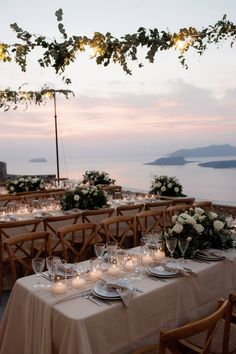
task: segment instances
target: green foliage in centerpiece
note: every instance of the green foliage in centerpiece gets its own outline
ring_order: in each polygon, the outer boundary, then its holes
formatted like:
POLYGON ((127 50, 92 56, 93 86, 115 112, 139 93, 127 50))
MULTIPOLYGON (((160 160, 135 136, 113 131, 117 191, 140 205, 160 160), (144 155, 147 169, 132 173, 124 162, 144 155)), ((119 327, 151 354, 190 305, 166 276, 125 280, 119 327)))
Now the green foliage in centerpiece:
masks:
MULTIPOLYGON (((194 257, 197 250, 209 248, 222 249, 232 248, 232 241, 230 228, 228 226, 224 216, 219 216, 215 213, 211 212, 207 212, 200 208, 192 208, 178 215, 173 216, 172 221, 172 225, 168 227, 164 234, 165 238, 169 238, 186 239, 190 242, 186 253, 186 257, 194 257)), ((180 256, 180 252, 178 247, 175 252, 176 257, 180 256)))
POLYGON ((86 171, 84 175, 83 174, 83 179, 82 183, 88 183, 92 185, 110 185, 115 183, 115 180, 110 178, 108 173, 103 171, 100 171, 92 170, 90 171, 86 171))
POLYGON ((18 177, 7 181, 6 186, 7 191, 10 193, 16 193, 30 191, 40 191, 45 189, 45 182, 43 178, 41 177, 21 176, 23 177, 18 177))
POLYGON ((61 200, 62 209, 65 210, 69 210, 74 208, 83 209, 81 210, 88 209, 95 209, 100 208, 107 204, 107 193, 99 186, 87 185, 79 184, 75 189, 67 190, 65 194, 61 200))
POLYGON ((181 185, 176 177, 171 177, 163 175, 159 176, 155 175, 151 184, 151 188, 150 193, 153 194, 158 194, 163 196, 178 197, 182 197, 187 196, 182 193, 182 185, 181 185))

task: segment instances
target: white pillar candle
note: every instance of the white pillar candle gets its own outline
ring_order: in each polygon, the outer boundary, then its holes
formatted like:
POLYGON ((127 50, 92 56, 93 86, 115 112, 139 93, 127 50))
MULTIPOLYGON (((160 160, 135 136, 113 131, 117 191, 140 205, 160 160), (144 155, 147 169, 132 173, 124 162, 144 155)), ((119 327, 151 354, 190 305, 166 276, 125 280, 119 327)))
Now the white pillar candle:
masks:
POLYGON ((125 270, 127 271, 131 271, 135 268, 134 267, 132 260, 130 260, 126 262, 125 266, 125 270))
POLYGON ((89 274, 90 280, 95 281, 102 276, 102 271, 100 270, 95 269, 91 271, 90 272, 89 274))
POLYGON ((153 257, 151 255, 147 254, 148 255, 143 255, 142 258, 142 263, 143 265, 147 265, 151 263, 153 261, 153 257))
POLYGON ((72 279, 72 288, 77 289, 84 287, 85 283, 85 279, 84 278, 76 277, 72 279))
POLYGON ((116 276, 116 275, 120 274, 120 268, 118 266, 114 265, 110 267, 109 267, 107 271, 108 274, 112 276, 116 276))
POLYGON ((51 290, 53 295, 61 295, 65 293, 66 291, 66 286, 65 284, 61 282, 56 282, 58 283, 54 283, 52 286, 51 290))

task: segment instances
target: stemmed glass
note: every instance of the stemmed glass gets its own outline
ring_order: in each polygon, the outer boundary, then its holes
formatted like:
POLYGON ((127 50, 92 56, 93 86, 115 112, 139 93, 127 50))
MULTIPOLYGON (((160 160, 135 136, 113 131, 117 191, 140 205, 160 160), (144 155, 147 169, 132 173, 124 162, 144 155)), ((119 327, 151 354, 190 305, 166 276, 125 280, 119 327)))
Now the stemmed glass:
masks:
POLYGON ((60 262, 60 257, 54 256, 50 256, 46 258, 46 266, 48 270, 50 275, 51 275, 51 281, 54 282, 55 278, 56 263, 59 262, 60 262))
POLYGON ((189 241, 186 239, 179 239, 178 241, 178 245, 181 252, 182 261, 184 264, 184 259, 185 253, 189 245, 189 241))
POLYGON ((173 258, 173 256, 175 249, 177 245, 177 238, 170 238, 166 239, 166 245, 168 249, 168 250, 170 253, 171 258, 173 258))
POLYGON ((103 256, 105 251, 105 244, 101 242, 96 243, 94 245, 94 249, 96 256, 100 259, 102 259, 103 256))
POLYGON ((45 264, 45 259, 43 258, 36 258, 32 259, 32 267, 37 277, 37 283, 32 286, 35 288, 40 287, 44 287, 44 283, 43 285, 40 280, 41 278, 41 274, 44 268, 45 264))

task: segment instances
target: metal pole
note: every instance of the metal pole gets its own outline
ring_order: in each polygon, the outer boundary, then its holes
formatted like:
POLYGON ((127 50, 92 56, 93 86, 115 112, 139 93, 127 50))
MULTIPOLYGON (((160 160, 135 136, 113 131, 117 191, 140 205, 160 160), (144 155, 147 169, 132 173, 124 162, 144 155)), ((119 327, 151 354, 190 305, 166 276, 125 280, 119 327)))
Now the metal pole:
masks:
POLYGON ((56 101, 56 93, 54 90, 53 100, 54 98, 54 110, 55 126, 55 134, 56 150, 56 155, 57 171, 57 179, 61 178, 60 177, 59 168, 59 161, 58 144, 58 139, 57 122, 57 118, 56 101))

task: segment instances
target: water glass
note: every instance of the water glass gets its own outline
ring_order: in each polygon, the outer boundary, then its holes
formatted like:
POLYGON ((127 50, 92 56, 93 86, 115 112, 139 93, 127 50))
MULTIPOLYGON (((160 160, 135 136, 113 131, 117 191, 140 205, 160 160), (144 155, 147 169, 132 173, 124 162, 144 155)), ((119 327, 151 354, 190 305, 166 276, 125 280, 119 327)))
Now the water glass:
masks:
POLYGON ((173 258, 173 256, 175 249, 177 245, 177 238, 169 238, 167 239, 166 240, 166 244, 167 248, 170 253, 171 258, 173 258))
POLYGON ((41 283, 41 274, 44 268, 45 264, 45 259, 43 258, 36 258, 32 259, 32 267, 37 277, 37 283, 32 286, 35 288, 40 287, 44 287, 44 284, 41 283))
POLYGON ((108 261, 113 258, 114 258, 115 254, 116 250, 117 252, 118 247, 118 243, 116 242, 106 242, 106 246, 108 261))
POLYGON ((56 263, 60 261, 60 257, 54 256, 50 256, 46 258, 46 266, 48 270, 51 277, 51 281, 54 282, 55 278, 56 267, 56 263))
POLYGON ((94 244, 94 249, 95 253, 98 258, 102 259, 103 254, 104 256, 105 249, 106 247, 104 243, 100 242, 94 244))
POLYGON ((184 263, 184 259, 185 253, 189 245, 189 241, 186 239, 179 239, 178 241, 178 245, 181 252, 181 255, 184 263))

